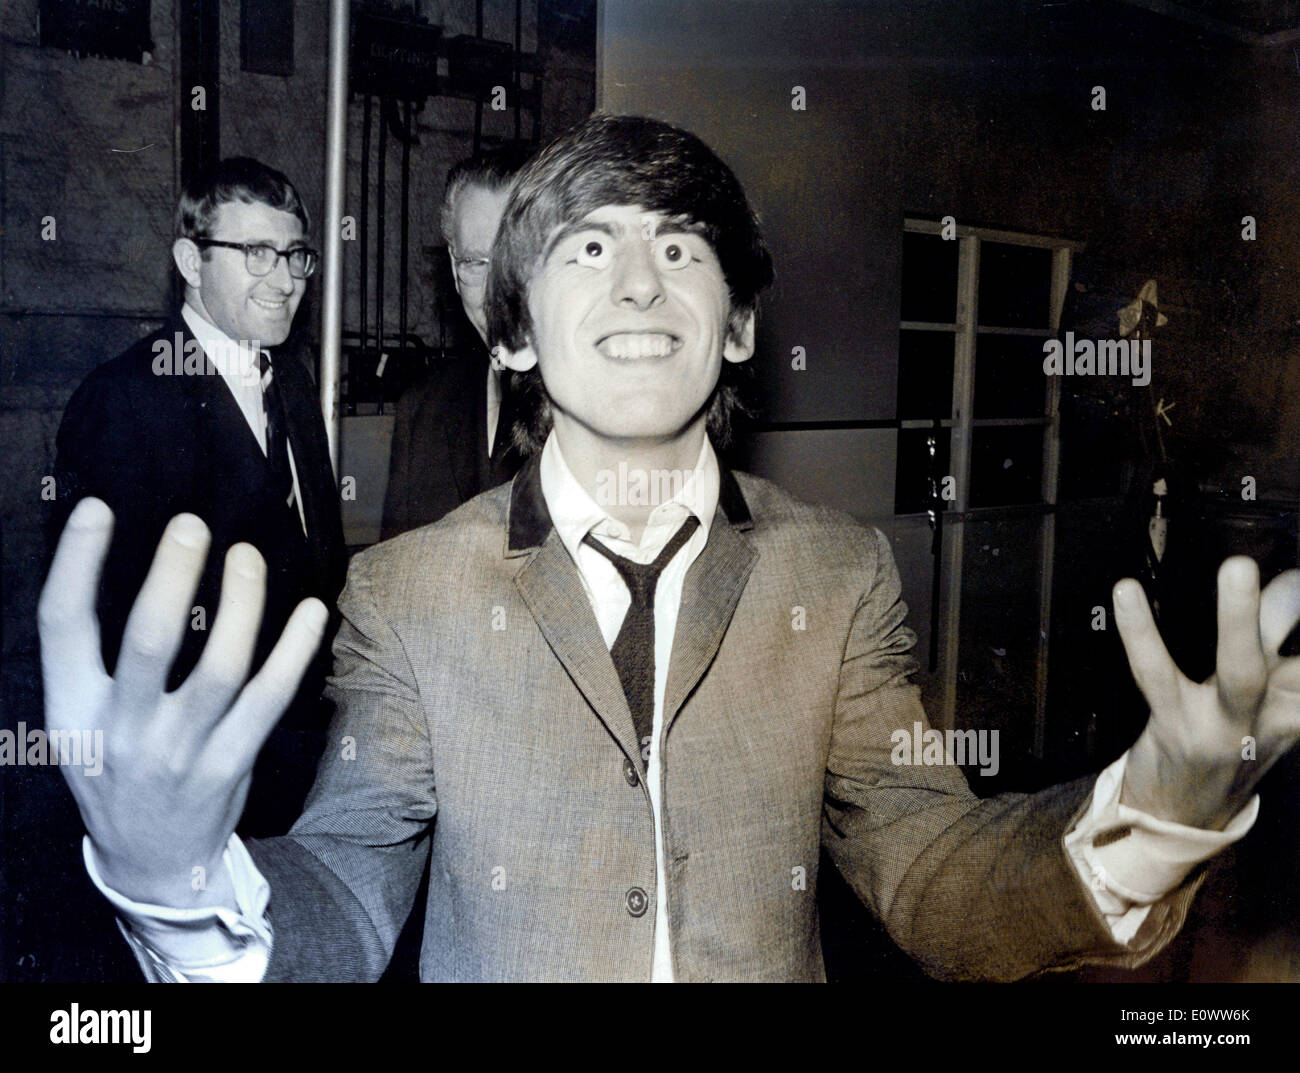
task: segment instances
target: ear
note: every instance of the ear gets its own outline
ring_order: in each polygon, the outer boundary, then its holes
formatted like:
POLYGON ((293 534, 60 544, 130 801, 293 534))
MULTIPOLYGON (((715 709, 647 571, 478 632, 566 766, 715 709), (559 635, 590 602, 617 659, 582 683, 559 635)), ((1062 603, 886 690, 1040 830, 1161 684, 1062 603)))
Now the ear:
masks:
POLYGON ((498 344, 492 347, 492 357, 494 361, 498 361, 506 368, 519 373, 526 372, 537 365, 537 355, 531 343, 526 343, 519 351, 511 351, 503 344, 498 344))
POLYGON ((198 246, 189 238, 178 238, 174 243, 172 249, 173 258, 178 270, 188 286, 196 290, 200 288, 202 255, 198 246))
POLYGON ((723 355, 726 360, 735 363, 741 363, 752 357, 755 349, 755 313, 751 310, 737 316, 733 314, 728 325, 726 337, 724 344, 723 355))

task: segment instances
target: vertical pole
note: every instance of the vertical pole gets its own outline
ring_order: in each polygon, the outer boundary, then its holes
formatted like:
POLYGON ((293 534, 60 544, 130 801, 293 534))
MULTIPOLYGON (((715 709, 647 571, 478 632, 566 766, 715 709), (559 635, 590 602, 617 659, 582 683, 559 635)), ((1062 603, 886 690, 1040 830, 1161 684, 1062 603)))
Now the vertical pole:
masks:
MULTIPOLYGON (((399 375, 405 373, 407 357, 409 258, 409 207, 411 146, 413 134, 413 103, 407 99, 403 104, 403 136, 401 168, 400 253, 399 282, 399 369, 394 372, 399 375)), ((384 396, 382 376, 378 383, 379 414, 384 412, 384 396)))
POLYGON ((387 187, 386 172, 387 140, 390 108, 395 108, 394 98, 380 97, 380 120, 378 146, 376 212, 376 256, 375 279, 376 321, 376 361, 383 361, 385 302, 385 267, 387 250, 386 239, 386 191, 387 187))
POLYGON ((349 15, 349 0, 330 0, 327 112, 326 122, 324 244, 322 292, 320 398, 332 464, 337 477, 339 461, 339 396, 341 361, 343 254, 341 221, 343 216, 347 123, 349 15))
POLYGON ((371 95, 367 92, 364 97, 362 137, 361 185, 360 198, 360 312, 358 357, 363 354, 369 343, 368 299, 369 261, 369 206, 372 104, 371 95))

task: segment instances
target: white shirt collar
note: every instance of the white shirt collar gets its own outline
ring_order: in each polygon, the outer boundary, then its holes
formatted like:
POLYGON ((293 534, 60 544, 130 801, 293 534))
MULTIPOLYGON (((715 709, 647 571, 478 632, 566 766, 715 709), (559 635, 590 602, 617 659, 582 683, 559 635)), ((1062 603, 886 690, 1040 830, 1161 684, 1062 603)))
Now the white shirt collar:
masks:
MULTIPOLYGON (((559 537, 575 562, 579 561, 578 548, 586 534, 594 530, 614 550, 635 561, 650 562, 668 542, 688 513, 699 518, 705 541, 720 499, 720 466, 706 434, 694 469, 666 475, 666 485, 675 493, 653 507, 639 545, 631 543, 629 527, 610 516, 575 478, 563 457, 553 430, 544 446, 539 464, 542 492, 559 537)), ((602 487, 612 495, 636 496, 645 491, 653 502, 658 490, 650 486, 647 478, 621 464, 619 470, 605 475, 602 487)))
POLYGON ((247 388, 261 383, 257 357, 263 348, 252 346, 248 342, 234 340, 204 318, 186 302, 182 307, 181 315, 194 337, 216 369, 234 390, 240 387, 247 388))

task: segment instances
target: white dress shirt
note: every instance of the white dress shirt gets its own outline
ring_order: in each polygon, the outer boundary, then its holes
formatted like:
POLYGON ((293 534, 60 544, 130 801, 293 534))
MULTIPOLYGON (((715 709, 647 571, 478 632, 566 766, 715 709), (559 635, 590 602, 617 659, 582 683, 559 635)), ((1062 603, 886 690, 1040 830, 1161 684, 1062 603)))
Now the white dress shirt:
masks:
POLYGON ((543 450, 540 465, 541 485, 555 528, 578 569, 607 647, 612 647, 631 603, 631 594, 615 566, 602 554, 581 542, 589 531, 614 553, 641 564, 653 562, 691 513, 700 520, 700 526, 659 576, 654 596, 654 695, 652 739, 646 771, 655 825, 657 899, 652 982, 672 982, 673 974, 668 922, 661 816, 663 783, 659 744, 663 721, 663 704, 684 579, 689 568, 704 548, 719 499, 720 473, 714 453, 706 436, 694 469, 685 478, 676 496, 653 507, 639 543, 632 543, 629 527, 608 515, 575 479, 562 457, 558 442, 552 434, 543 450))
POLYGON ((490 459, 492 455, 500 412, 503 393, 501 377, 503 375, 489 365, 487 373, 487 387, 486 391, 487 405, 487 454, 490 459))
MULTIPOLYGON (((652 562, 690 513, 702 523, 660 577, 655 594, 655 670, 653 738, 646 770, 655 824, 657 898, 652 981, 673 981, 661 823, 663 777, 658 750, 667 675, 685 575, 705 545, 719 499, 720 470, 706 437, 695 468, 674 498, 654 507, 640 542, 632 543, 628 526, 608 516, 571 474, 552 433, 539 460, 542 491, 558 534, 577 567, 606 645, 613 644, 632 599, 616 568, 601 553, 581 543, 589 531, 615 552, 642 563, 652 562)), ((1260 806, 1257 795, 1221 833, 1165 822, 1118 803, 1127 753, 1099 775, 1089 810, 1064 838, 1064 847, 1119 943, 1126 943, 1135 936, 1151 905, 1176 888, 1193 868, 1244 835, 1253 824, 1260 806), (1133 831, 1126 837, 1094 846, 1096 835, 1128 825, 1133 831)), ((212 908, 177 910, 134 903, 102 884, 88 837, 83 853, 92 881, 116 907, 124 921, 123 930, 149 980, 260 980, 268 962, 273 937, 266 912, 270 891, 238 837, 232 834, 224 859, 231 870, 240 912, 212 908)))
MULTIPOLYGON (((246 342, 234 340, 204 318, 190 305, 183 304, 182 317, 193 335, 226 384, 265 456, 267 452, 267 423, 258 358, 259 352, 246 342)), ((293 451, 286 434, 286 446, 292 479, 294 498, 304 535, 307 530, 293 451)), ((178 354, 175 359, 179 365, 182 356, 178 354)))

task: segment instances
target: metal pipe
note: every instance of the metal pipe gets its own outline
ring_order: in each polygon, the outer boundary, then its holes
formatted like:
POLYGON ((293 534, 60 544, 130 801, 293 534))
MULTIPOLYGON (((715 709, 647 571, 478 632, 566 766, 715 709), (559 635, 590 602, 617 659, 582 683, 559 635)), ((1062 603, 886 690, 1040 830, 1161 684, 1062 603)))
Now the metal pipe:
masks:
POLYGON ((386 166, 388 123, 388 111, 392 98, 381 98, 377 172, 376 215, 376 360, 383 361, 385 302, 384 290, 386 251, 386 166))
POLYGON ((362 143, 360 210, 360 318, 358 360, 368 344, 369 308, 368 284, 369 280, 369 204, 372 104, 371 94, 366 93, 364 100, 362 143))
MULTIPOLYGON (((399 285, 399 362, 404 370, 406 360, 407 334, 409 255, 409 212, 410 164, 412 133, 412 102, 408 100, 403 103, 403 137, 401 169, 400 254, 399 285)), ((381 378, 379 394, 379 412, 384 413, 382 382, 381 378)))
POLYGON ((331 461, 336 477, 338 470, 343 274, 342 218, 344 209, 348 87, 349 0, 330 0, 325 169, 324 254, 322 267, 320 397, 331 461))

